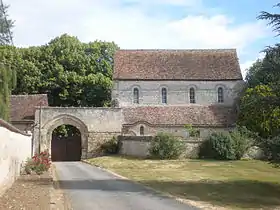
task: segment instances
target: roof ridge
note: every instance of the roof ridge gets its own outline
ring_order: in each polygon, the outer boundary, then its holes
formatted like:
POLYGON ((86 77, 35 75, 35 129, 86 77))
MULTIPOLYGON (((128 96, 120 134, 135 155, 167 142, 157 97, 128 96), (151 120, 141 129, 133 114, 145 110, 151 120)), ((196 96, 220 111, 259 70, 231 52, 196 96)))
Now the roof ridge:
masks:
POLYGON ((120 49, 116 51, 152 51, 150 52, 155 51, 235 51, 238 49, 234 48, 192 48, 188 49, 120 49))

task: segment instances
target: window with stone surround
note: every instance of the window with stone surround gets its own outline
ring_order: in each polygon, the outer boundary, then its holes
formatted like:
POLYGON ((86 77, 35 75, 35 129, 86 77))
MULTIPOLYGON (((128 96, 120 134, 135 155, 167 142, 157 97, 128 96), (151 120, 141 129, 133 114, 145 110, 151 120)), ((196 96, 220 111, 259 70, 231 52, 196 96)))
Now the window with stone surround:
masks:
POLYGON ((192 86, 192 88, 190 88, 189 93, 190 103, 196 103, 195 98, 195 90, 192 86))
POLYGON ((224 88, 220 87, 218 89, 218 103, 223 103, 224 101, 224 96, 223 89, 224 88))
POLYGON ((143 136, 144 136, 144 126, 140 126, 140 135, 143 136))
POLYGON ((162 102, 163 104, 167 104, 167 89, 166 88, 162 88, 161 92, 162 98, 162 102))
POLYGON ((133 91, 133 103, 138 104, 139 104, 139 89, 138 88, 134 88, 133 91))

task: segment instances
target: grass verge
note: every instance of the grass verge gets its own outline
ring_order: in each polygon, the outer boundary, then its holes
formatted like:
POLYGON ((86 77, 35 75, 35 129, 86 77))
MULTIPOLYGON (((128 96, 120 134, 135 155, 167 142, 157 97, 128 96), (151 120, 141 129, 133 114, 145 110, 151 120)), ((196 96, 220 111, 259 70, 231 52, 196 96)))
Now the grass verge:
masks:
POLYGON ((236 161, 217 161, 195 160, 148 160, 116 156, 100 157, 87 160, 90 163, 105 168, 130 179, 136 181, 160 191, 165 192, 178 198, 205 203, 230 209, 280 209, 280 170, 265 162, 252 160, 236 161))

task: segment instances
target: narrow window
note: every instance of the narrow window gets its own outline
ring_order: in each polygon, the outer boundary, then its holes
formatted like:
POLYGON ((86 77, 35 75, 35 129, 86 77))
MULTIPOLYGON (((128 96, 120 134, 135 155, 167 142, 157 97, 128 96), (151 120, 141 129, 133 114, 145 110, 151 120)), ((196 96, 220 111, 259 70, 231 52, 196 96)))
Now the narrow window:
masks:
POLYGON ((190 99, 190 103, 196 103, 195 100, 195 92, 194 88, 190 88, 190 96, 189 94, 190 99))
POLYGON ((144 126, 140 126, 140 135, 143 136, 144 136, 144 126))
POLYGON ((167 104, 167 89, 166 88, 162 88, 162 103, 167 104))
POLYGON ((220 87, 218 89, 218 103, 223 103, 224 101, 223 89, 224 88, 220 87))
POLYGON ((139 104, 139 92, 138 88, 134 88, 133 93, 133 103, 139 104))

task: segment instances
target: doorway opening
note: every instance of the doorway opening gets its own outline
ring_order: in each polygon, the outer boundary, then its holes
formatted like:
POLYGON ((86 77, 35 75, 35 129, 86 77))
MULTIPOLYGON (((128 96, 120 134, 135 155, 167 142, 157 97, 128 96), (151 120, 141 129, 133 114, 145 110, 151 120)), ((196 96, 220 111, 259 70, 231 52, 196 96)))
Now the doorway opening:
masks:
POLYGON ((51 157, 52 161, 80 161, 81 159, 82 150, 81 143, 81 133, 79 129, 74 126, 66 124, 59 126, 53 130, 52 134, 51 147, 51 157))

